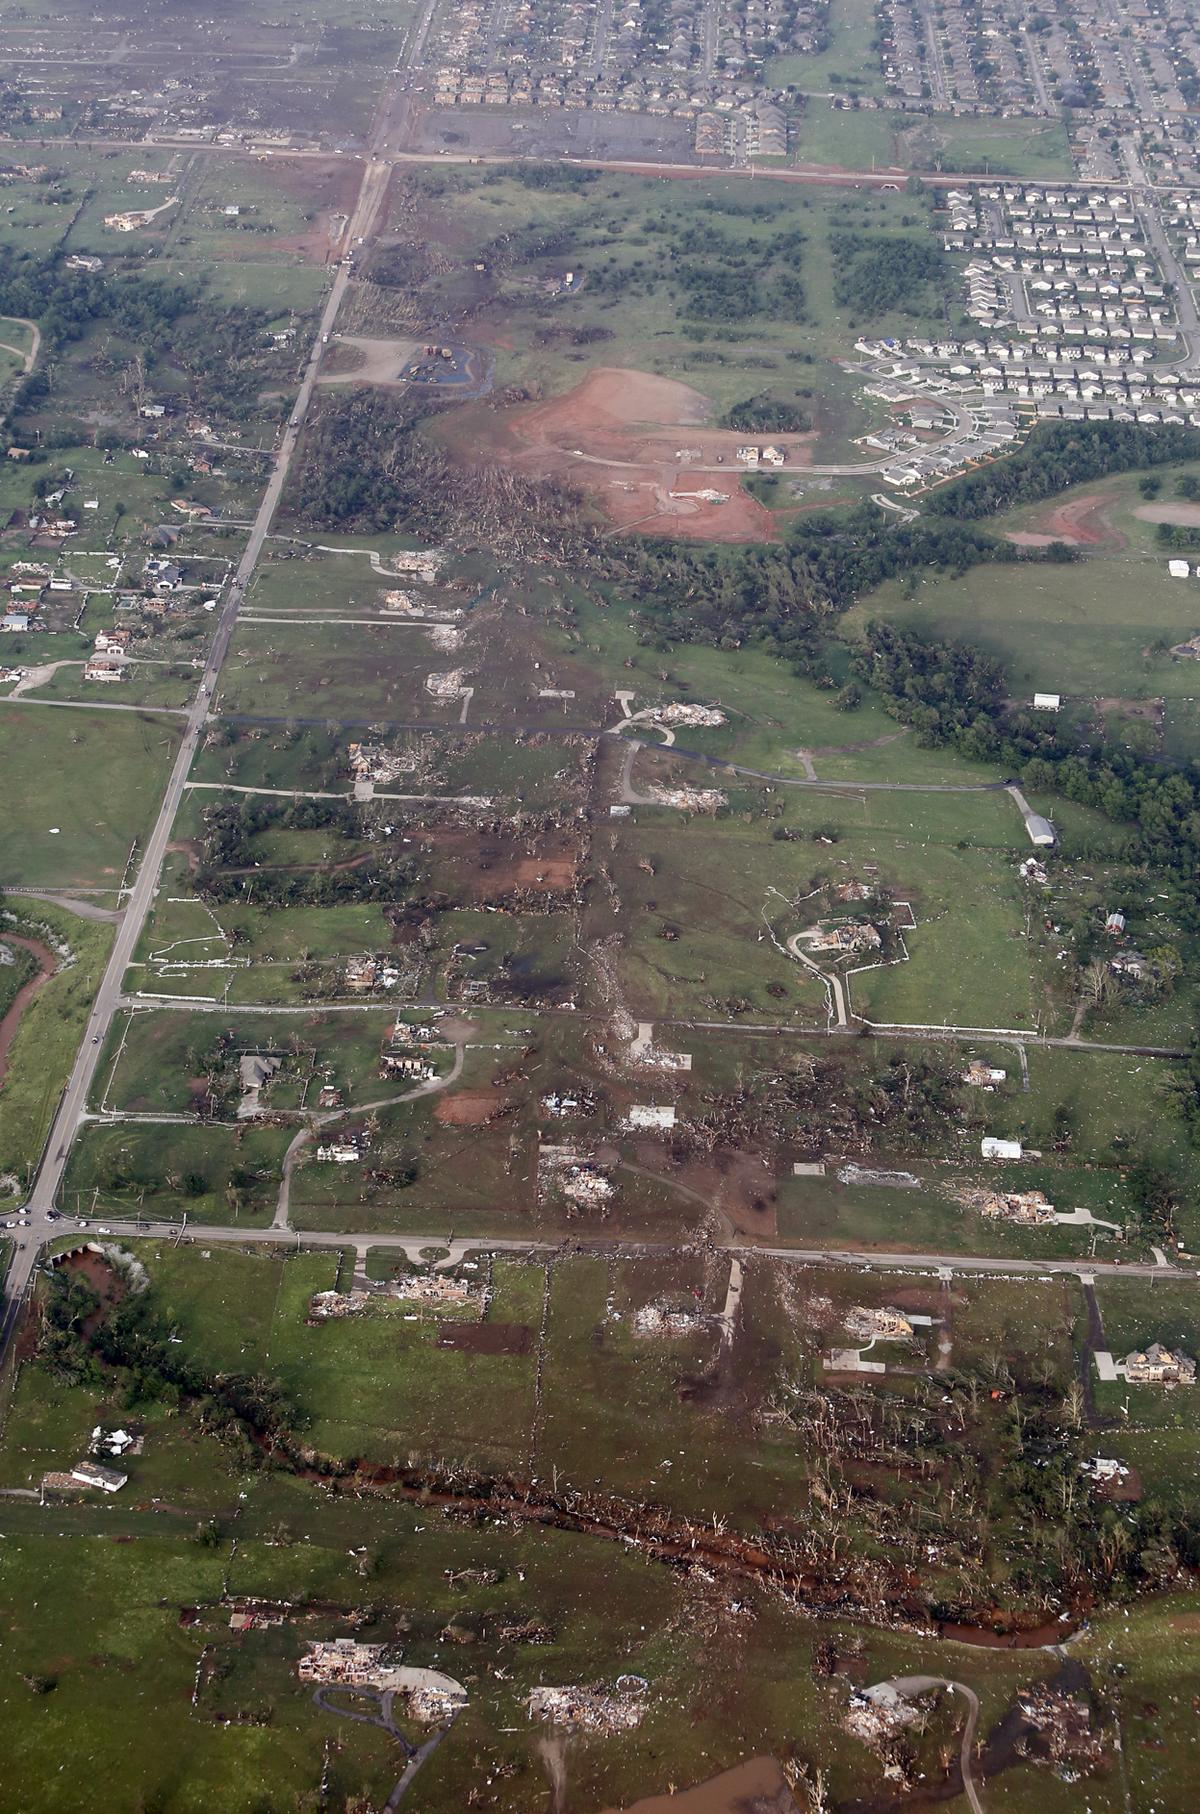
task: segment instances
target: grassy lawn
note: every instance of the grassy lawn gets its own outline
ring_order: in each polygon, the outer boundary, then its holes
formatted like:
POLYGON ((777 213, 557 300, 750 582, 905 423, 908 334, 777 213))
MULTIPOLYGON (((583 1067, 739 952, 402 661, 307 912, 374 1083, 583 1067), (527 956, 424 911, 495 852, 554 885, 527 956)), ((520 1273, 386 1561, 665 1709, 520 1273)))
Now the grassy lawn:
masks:
POLYGON ((266 1224, 274 1213, 283 1155, 293 1130, 244 1124, 236 1129, 207 1126, 92 1123, 82 1132, 72 1150, 62 1193, 62 1207, 72 1215, 127 1216, 140 1213, 149 1220, 176 1219, 186 1212, 192 1222, 266 1224))
POLYGON ((0 828, 0 877, 6 883, 50 887, 88 886, 116 890, 121 883, 133 842, 151 823, 179 737, 173 721, 136 714, 6 705, 0 700, 0 768, 21 782, 10 790, 0 828))
POLYGON ((69 947, 70 957, 30 1000, 23 1013, 9 1053, 9 1071, 0 1089, 0 1169, 26 1179, 38 1158, 61 1091, 66 1082, 112 942, 113 930, 108 924, 90 922, 43 903, 25 902, 16 897, 18 921, 14 929, 45 940, 45 927, 56 944, 69 947))
POLYGON ((804 91, 820 92, 830 88, 868 94, 882 94, 884 87, 878 54, 871 46, 876 33, 875 12, 869 0, 832 0, 828 16, 828 46, 817 55, 787 54, 771 58, 766 66, 766 80, 773 85, 793 84, 804 91))
POLYGON ((268 1088, 267 1099, 274 1108, 297 1107, 306 1080, 311 1078, 310 1094, 314 1102, 318 1088, 328 1078, 350 1103, 379 1094, 379 1052, 394 1023, 393 1011, 364 1009, 361 1014, 286 1016, 189 1014, 187 1010, 130 1011, 119 1018, 99 1070, 97 1094, 106 1108, 138 1112, 187 1112, 195 1103, 193 1087, 211 1065, 232 1073, 240 1051, 273 1051, 285 1061, 268 1088))

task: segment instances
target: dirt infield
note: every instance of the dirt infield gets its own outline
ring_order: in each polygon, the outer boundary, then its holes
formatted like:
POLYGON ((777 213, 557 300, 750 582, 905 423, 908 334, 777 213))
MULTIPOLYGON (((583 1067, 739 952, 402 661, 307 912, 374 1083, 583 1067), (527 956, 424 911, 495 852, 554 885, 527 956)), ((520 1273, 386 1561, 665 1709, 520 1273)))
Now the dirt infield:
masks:
POLYGON ((1056 540, 1076 547, 1100 546, 1119 548, 1126 546, 1126 538, 1112 525, 1111 512, 1118 499, 1114 490, 1087 493, 1041 513, 1033 519, 1033 530, 1008 532, 1006 539, 1018 546, 1047 546, 1056 540))
POLYGON ((459 1091, 439 1096, 434 1111, 435 1117, 441 1124, 457 1126, 480 1126, 488 1122, 507 1106, 506 1100, 500 1093, 485 1091, 459 1091))
MULTIPOLYGON (((624 368, 598 368, 567 393, 540 403, 515 405, 481 417, 463 412, 449 433, 459 452, 476 456, 483 446, 493 458, 536 476, 565 478, 594 494, 614 526, 654 533, 736 542, 774 539, 778 532, 773 514, 743 491, 735 452, 747 436, 710 426, 714 406, 700 392, 677 380, 624 368)), ((812 434, 770 436, 785 452, 793 470, 811 463, 812 434)))

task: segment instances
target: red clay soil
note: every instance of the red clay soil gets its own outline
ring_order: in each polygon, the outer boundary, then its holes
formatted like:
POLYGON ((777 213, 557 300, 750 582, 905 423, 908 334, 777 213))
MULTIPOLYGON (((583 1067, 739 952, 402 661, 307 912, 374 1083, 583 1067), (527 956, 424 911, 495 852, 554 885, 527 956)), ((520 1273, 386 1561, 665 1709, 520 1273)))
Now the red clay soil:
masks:
POLYGON ((5 933, 4 943, 18 946, 30 952, 38 963, 38 973, 19 989, 8 1011, 0 1022, 0 1087, 5 1080, 8 1072, 8 1054, 25 1010, 34 996, 56 971, 56 959, 50 949, 38 941, 5 933))
POLYGON ((436 1120, 444 1125, 465 1126, 477 1126, 486 1124, 507 1106, 505 1098, 498 1092, 465 1090, 438 1096, 434 1112, 436 1120))
POLYGON ((1044 546, 1054 541, 1061 541, 1075 547, 1100 546, 1118 548, 1125 546, 1126 538, 1111 524, 1110 513, 1116 499, 1115 493, 1111 491, 1084 494, 1046 511, 1033 519, 1035 528, 1027 532, 1010 532, 1007 539, 1022 546, 1044 546))
POLYGON ((533 1330, 529 1325, 500 1323, 476 1323, 445 1321, 439 1323, 436 1345, 440 1348, 470 1353, 492 1355, 525 1355, 533 1350, 533 1330))
MULTIPOLYGON (((735 455, 744 435, 710 426, 713 405, 699 392, 677 380, 624 368, 598 368, 570 391, 541 403, 460 413, 448 433, 460 454, 486 447, 489 456, 534 476, 564 478, 592 493, 614 525, 647 533, 734 542, 776 540, 779 530, 773 514, 743 490, 735 455), (717 504, 697 496, 702 489, 725 493, 728 502, 717 504), (685 463, 677 457, 685 448, 694 456, 685 463)), ((791 468, 810 464, 813 435, 772 436, 787 449, 791 468)))

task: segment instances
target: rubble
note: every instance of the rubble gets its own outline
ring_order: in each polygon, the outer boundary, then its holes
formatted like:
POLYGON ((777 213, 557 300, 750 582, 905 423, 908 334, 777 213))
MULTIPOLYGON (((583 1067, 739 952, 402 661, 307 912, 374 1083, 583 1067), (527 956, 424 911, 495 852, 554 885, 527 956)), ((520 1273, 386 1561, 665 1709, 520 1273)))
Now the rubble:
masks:
POLYGON ((1054 1206, 1039 1189, 1022 1192, 999 1192, 983 1188, 966 1186, 954 1189, 948 1194, 963 1207, 975 1210, 987 1218, 1006 1221, 1023 1226, 1042 1226, 1055 1220, 1054 1206))
POLYGON ((682 702, 673 702, 668 705, 652 707, 647 715, 655 723, 669 726, 715 727, 726 723, 726 715, 718 709, 682 702))
POLYGON ((968 1086, 991 1090, 1007 1079, 1006 1070, 988 1065, 978 1060, 973 1060, 962 1073, 961 1081, 968 1086))
POLYGON ((816 925, 805 930, 799 935, 810 952, 856 953, 862 950, 879 950, 882 946, 882 936, 877 927, 867 921, 853 921, 833 926, 816 925))
POLYGON ((900 1310, 892 1308, 855 1306, 845 1315, 844 1324, 845 1330, 851 1337, 864 1340, 891 1339, 906 1339, 913 1335, 913 1325, 900 1310))
POLYGON ((685 786, 671 787, 655 783, 647 786, 645 798, 649 803, 665 805, 680 810, 708 814, 714 814, 727 804, 727 795, 720 790, 691 788, 685 786))
POLYGON ((618 1678, 613 1690, 608 1691, 601 1685, 586 1686, 536 1687, 530 1693, 527 1703, 530 1718, 594 1733, 611 1735, 636 1729, 645 1714, 649 1687, 640 1677, 628 1675, 618 1678))
POLYGON ((462 668, 448 671, 431 673, 426 677, 425 685, 426 691, 434 698, 449 700, 461 698, 465 689, 465 672, 462 668))
POLYGON ((403 550, 388 556, 390 568, 395 574, 411 574, 428 583, 432 583, 438 576, 447 558, 445 550, 434 549, 430 550, 403 550))
POLYGON ((1076 1781, 1082 1773, 1099 1765, 1105 1759, 1105 1745, 1101 1733, 1093 1727, 1090 1707, 1086 1699, 1046 1683, 1038 1683, 1018 1691, 1018 1705, 1025 1718, 1034 1729, 1035 1747, 1025 1747, 1026 1754, 1050 1763, 1067 1782, 1076 1781))
POLYGON ((693 1333, 703 1326, 705 1319, 703 1313, 694 1308, 670 1308, 661 1304, 649 1304, 642 1307, 636 1312, 631 1325, 635 1336, 643 1339, 664 1336, 681 1336, 693 1333))
POLYGON ((842 1723, 847 1732, 870 1746, 886 1745, 905 1728, 917 1722, 921 1715, 919 1706, 905 1698, 889 1683, 885 1682, 863 1690, 853 1690, 842 1723))
POLYGON ((610 1177, 591 1157, 567 1146, 543 1144, 538 1152, 538 1174, 539 1194, 557 1193, 569 1203, 583 1209, 606 1209, 615 1194, 615 1187, 610 1177))

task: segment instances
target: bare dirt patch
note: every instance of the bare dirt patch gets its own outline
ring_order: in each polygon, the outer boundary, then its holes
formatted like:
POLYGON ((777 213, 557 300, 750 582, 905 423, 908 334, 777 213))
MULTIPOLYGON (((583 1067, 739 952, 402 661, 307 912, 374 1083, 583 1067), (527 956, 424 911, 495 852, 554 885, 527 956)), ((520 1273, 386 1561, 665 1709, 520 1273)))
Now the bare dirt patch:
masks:
POLYGON ((1118 498, 1114 490, 1084 494, 1043 511, 1032 519, 1034 527, 1029 531, 1010 531, 1006 539, 1019 546, 1046 546, 1057 540, 1078 547, 1097 546, 1120 548, 1126 546, 1126 537, 1112 525, 1111 514, 1118 498))
POLYGON ((1135 507, 1132 512, 1134 518, 1151 523, 1190 527, 1200 526, 1200 503, 1179 502, 1149 503, 1135 507))
POLYGON ((479 1091, 459 1091, 439 1096, 434 1110, 435 1118, 444 1125, 461 1126, 478 1126, 487 1124, 508 1106, 507 1099, 499 1092, 479 1091))
POLYGON ((411 339, 343 335, 339 337, 325 359, 317 383, 324 385, 347 383, 368 383, 385 387, 399 385, 401 373, 419 350, 421 343, 411 339))
POLYGON ((469 1353, 495 1355, 524 1355, 531 1352, 534 1338, 532 1329, 529 1325, 504 1323, 468 1323, 447 1321, 439 1323, 436 1344, 439 1348, 447 1348, 469 1353))
POLYGON ((570 891, 575 885, 578 856, 577 842, 568 835, 545 833, 539 849, 520 851, 512 840, 507 841, 455 827, 430 829, 425 834, 425 841, 433 845, 439 856, 437 883, 452 892, 459 889, 465 897, 484 900, 501 897, 517 889, 538 892, 570 891))
MULTIPOLYGON (((756 1814, 791 1814, 797 1805, 789 1790, 780 1765, 774 1758, 753 1758, 688 1790, 669 1792, 640 1799, 625 1810, 623 1814, 746 1814, 749 1809, 756 1814)), ((609 1809, 605 1814, 620 1814, 619 1810, 609 1809)))
MULTIPOLYGON (((746 436, 710 426, 713 405, 701 393, 677 380, 624 368, 599 368, 568 392, 541 403, 517 405, 495 411, 461 413, 446 432, 459 453, 477 458, 482 446, 489 456, 535 476, 565 478, 593 493, 615 527, 712 540, 755 541, 774 539, 779 530, 773 514, 744 491, 735 452, 746 436)), ((813 434, 771 437, 787 454, 791 468, 810 464, 813 434)))

